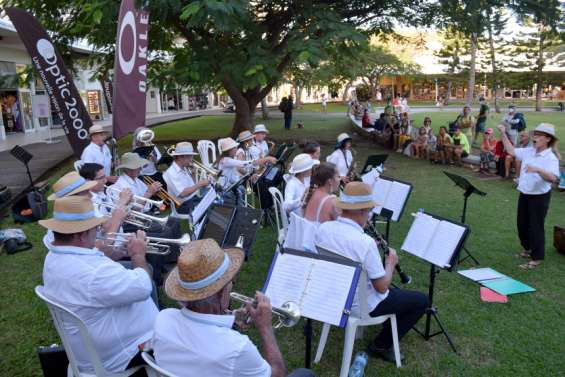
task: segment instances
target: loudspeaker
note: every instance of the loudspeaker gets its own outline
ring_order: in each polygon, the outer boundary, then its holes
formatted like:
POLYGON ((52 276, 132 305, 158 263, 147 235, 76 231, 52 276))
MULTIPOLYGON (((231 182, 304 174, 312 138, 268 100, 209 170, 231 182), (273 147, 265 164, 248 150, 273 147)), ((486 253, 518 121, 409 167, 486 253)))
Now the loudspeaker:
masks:
POLYGON ((255 240, 257 231, 261 225, 261 221, 263 210, 244 207, 238 207, 234 218, 228 231, 224 241, 223 247, 231 247, 236 245, 238 239, 242 234, 244 237, 243 249, 246 254, 246 258, 249 257, 251 248, 255 240))
POLYGON ((557 225, 555 225, 554 228, 554 246, 558 252, 565 255, 565 228, 557 225))

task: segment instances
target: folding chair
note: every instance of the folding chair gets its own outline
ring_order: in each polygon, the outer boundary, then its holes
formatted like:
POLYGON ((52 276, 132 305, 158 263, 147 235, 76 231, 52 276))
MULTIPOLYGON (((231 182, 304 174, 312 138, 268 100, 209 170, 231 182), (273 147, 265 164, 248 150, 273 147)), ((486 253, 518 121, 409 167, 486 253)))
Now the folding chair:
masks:
POLYGON ((269 187, 268 190, 272 197, 274 206, 275 218, 277 228, 278 236, 278 241, 279 245, 283 245, 285 239, 286 233, 289 223, 288 217, 282 206, 283 201, 284 201, 282 193, 275 187, 269 187))
POLYGON ((315 246, 314 238, 317 228, 316 224, 308 220, 293 213, 290 213, 290 221, 287 230, 283 247, 298 250, 302 250, 317 253, 317 250, 315 246))
POLYGON ((167 371, 158 365, 153 357, 149 352, 151 350, 144 350, 141 355, 143 359, 148 365, 147 371, 148 377, 178 377, 175 375, 167 371))

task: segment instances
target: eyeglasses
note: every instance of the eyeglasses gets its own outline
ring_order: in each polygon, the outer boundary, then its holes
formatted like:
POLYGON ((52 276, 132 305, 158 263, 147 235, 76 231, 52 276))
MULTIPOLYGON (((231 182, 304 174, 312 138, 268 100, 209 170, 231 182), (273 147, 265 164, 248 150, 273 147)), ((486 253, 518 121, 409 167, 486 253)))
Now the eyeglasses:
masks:
POLYGON ((107 178, 104 174, 103 176, 99 177, 95 177, 94 180, 101 181, 99 180, 103 180, 107 178))

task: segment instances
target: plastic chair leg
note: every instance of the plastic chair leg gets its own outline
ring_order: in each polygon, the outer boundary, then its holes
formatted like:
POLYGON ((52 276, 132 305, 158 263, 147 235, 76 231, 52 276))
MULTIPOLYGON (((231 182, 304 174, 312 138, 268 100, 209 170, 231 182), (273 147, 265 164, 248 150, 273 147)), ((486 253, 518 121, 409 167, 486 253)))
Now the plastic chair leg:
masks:
POLYGON ((344 345, 340 375, 340 377, 347 377, 349 369, 351 362, 352 354, 355 341, 355 337, 357 326, 352 324, 351 326, 349 322, 346 327, 345 334, 344 345))
POLYGON ((316 354, 314 361, 314 363, 318 363, 321 359, 329 333, 331 326, 330 324, 324 323, 323 326, 319 342, 317 349, 316 354))
POLYGON ((397 328, 397 322, 396 317, 394 314, 390 319, 391 323, 391 327, 393 342, 393 346, 397 368, 401 368, 401 360, 399 346, 399 342, 397 328))
POLYGON ((361 339, 363 339, 364 335, 364 327, 362 326, 358 326, 360 327, 357 327, 355 338, 356 340, 361 339))

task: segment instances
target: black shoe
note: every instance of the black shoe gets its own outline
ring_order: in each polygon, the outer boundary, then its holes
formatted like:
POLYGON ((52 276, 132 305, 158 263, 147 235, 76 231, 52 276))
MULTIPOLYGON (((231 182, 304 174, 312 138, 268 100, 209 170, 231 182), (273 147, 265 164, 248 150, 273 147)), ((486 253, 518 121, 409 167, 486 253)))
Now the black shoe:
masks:
MULTIPOLYGON (((391 363, 396 363, 393 346, 388 349, 381 349, 377 348, 374 344, 370 344, 367 348, 366 351, 369 356, 376 358, 378 358, 391 363)), ((400 356, 401 362, 404 362, 404 357, 401 353, 400 356)))

